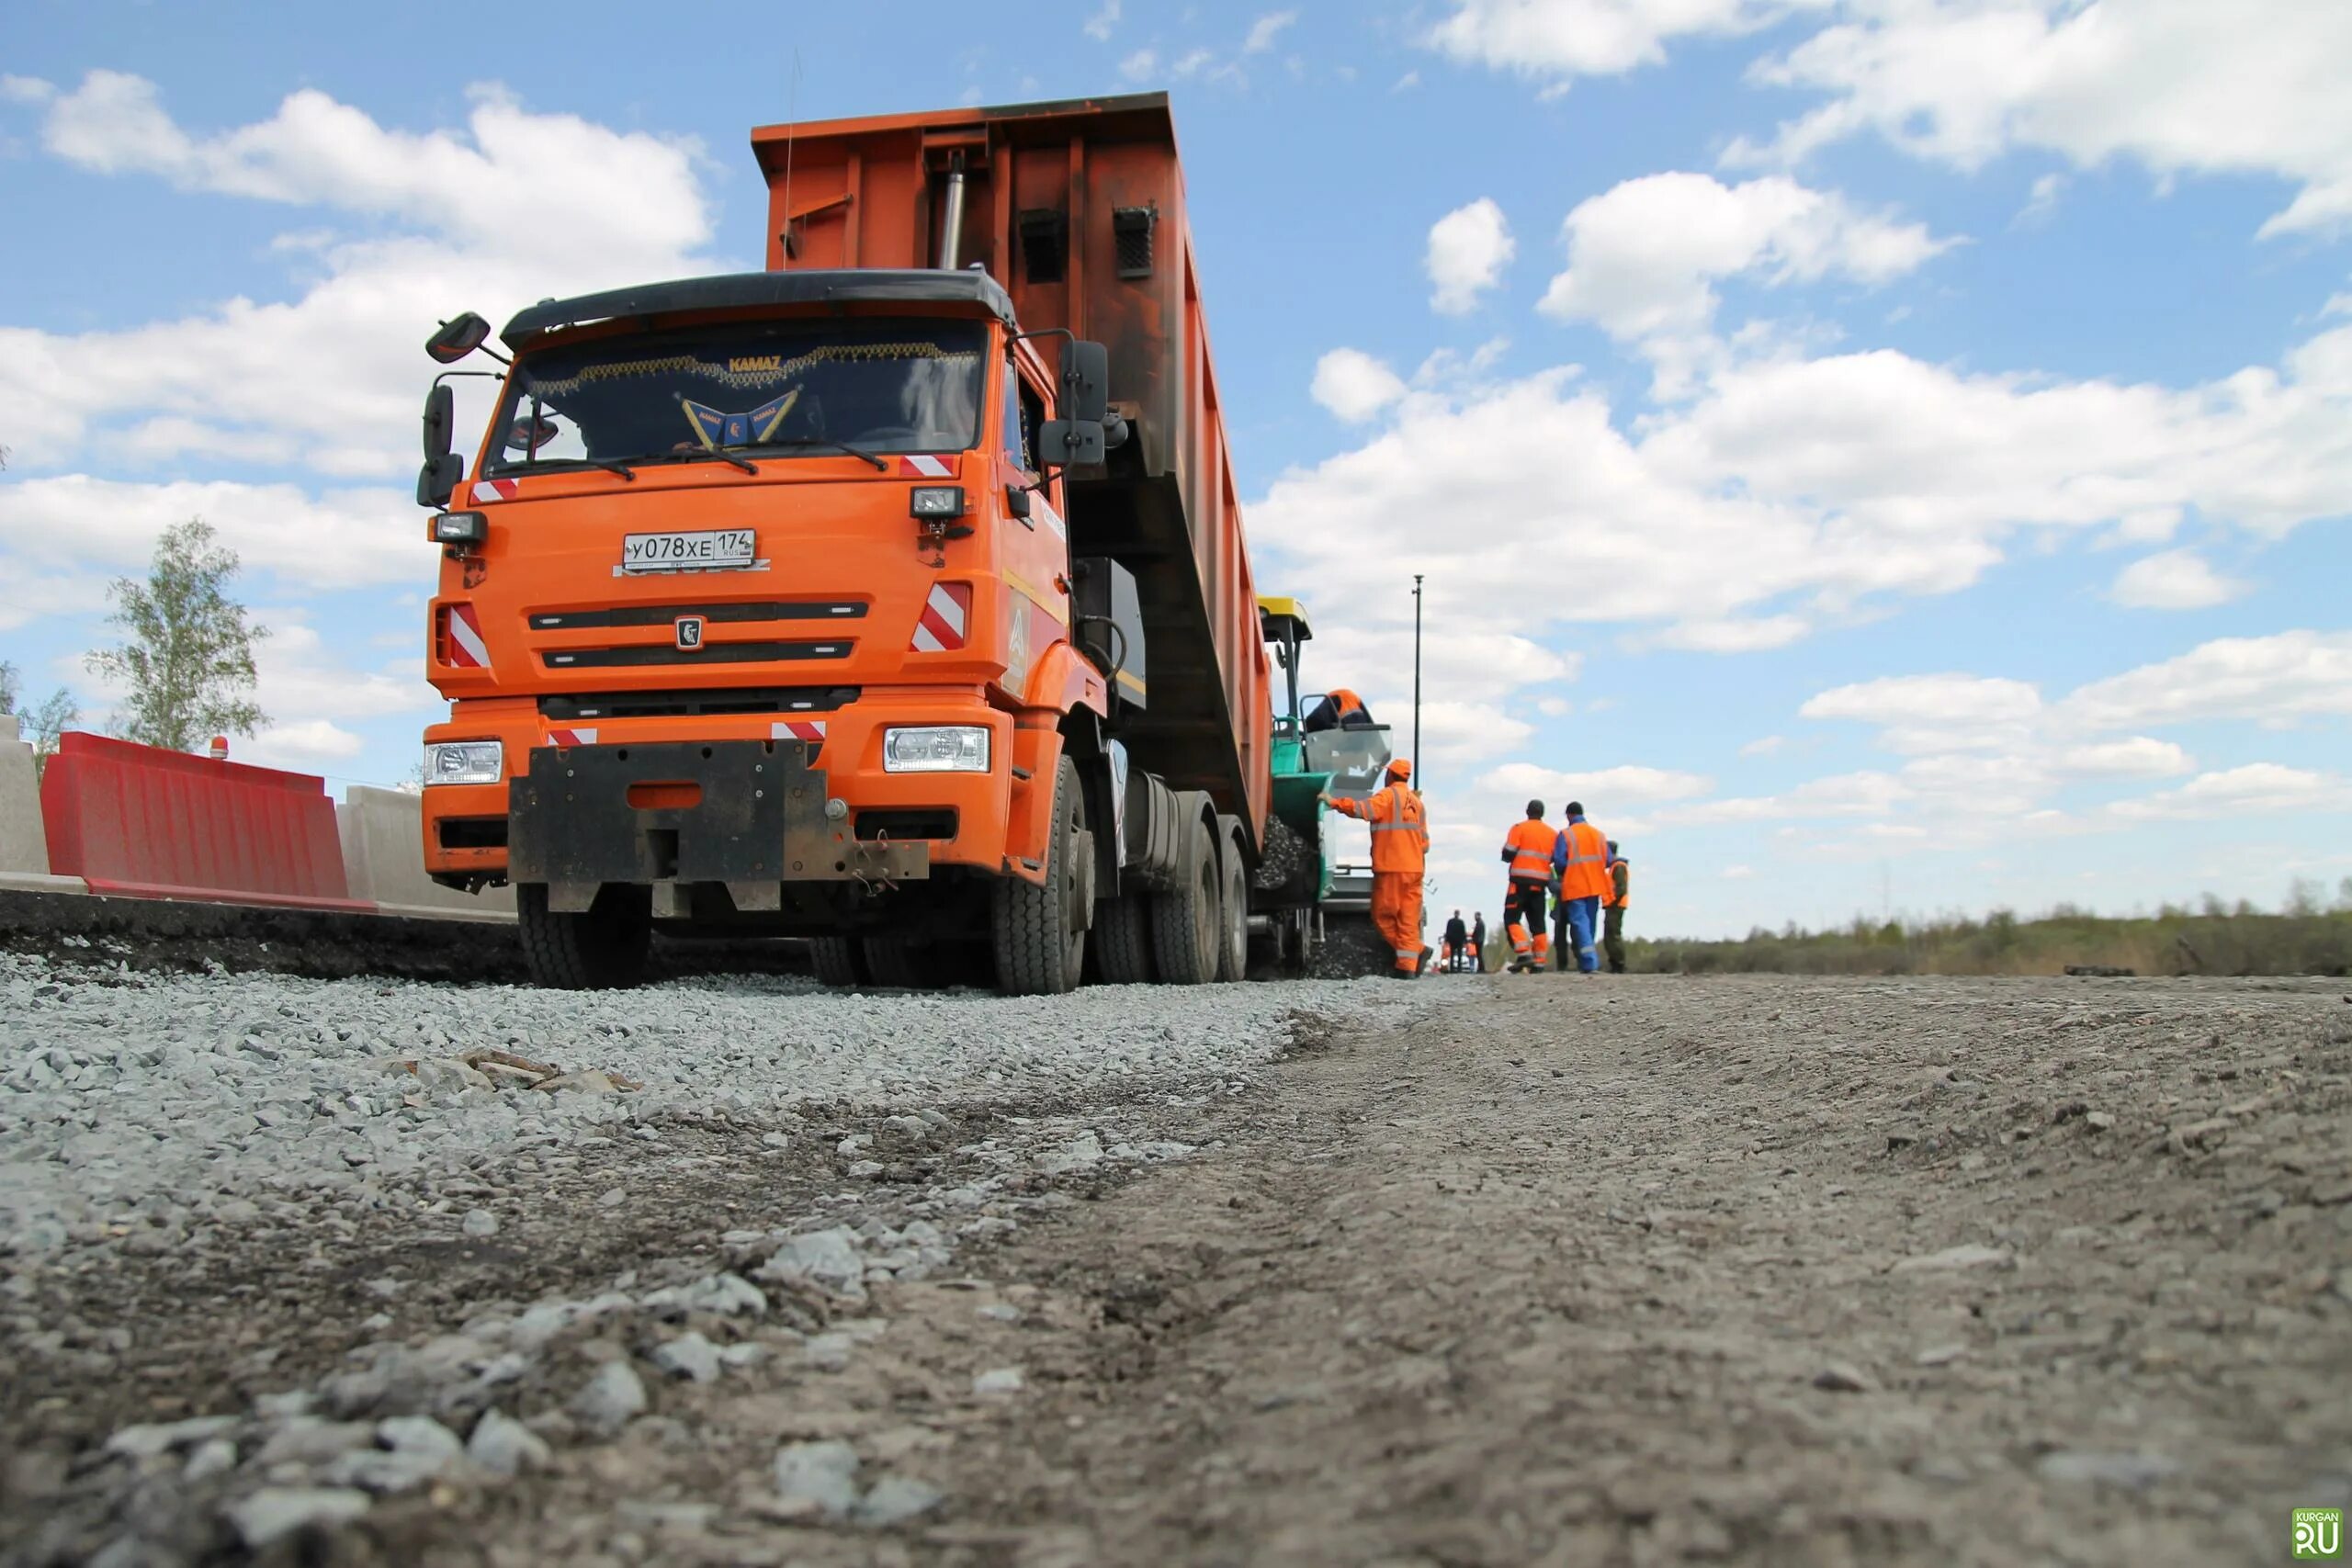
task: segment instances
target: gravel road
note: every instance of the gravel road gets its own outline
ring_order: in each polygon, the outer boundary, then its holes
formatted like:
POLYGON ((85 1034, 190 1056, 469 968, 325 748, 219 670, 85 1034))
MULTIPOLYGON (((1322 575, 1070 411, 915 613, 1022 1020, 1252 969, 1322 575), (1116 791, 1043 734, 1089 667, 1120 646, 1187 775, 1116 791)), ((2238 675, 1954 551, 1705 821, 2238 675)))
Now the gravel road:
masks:
POLYGON ((245 1561, 365 1563, 1271 1563, 2265 1562, 2283 1558, 2290 1508, 2352 1499, 2352 1005, 2326 983, 1495 977, 1098 990, 1058 1000, 822 993, 797 981, 682 982, 620 997, 268 976, 138 976, 16 958, 0 976, 0 1562, 123 1567, 245 1561))

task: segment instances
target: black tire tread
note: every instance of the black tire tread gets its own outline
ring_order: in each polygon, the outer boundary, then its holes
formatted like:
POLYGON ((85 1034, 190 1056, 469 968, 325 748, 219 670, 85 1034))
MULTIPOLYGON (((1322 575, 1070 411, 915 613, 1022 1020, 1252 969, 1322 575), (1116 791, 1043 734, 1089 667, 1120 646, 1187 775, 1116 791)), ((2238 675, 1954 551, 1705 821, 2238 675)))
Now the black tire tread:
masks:
POLYGON ((1101 976, 1105 984, 1148 984, 1154 976, 1149 912, 1145 895, 1134 895, 1098 901, 1091 940, 1101 976))
POLYGON ((548 887, 543 884, 524 884, 516 887, 516 929, 527 971, 536 984, 546 988, 571 990, 621 989, 636 987, 644 977, 650 948, 650 897, 641 909, 629 908, 631 890, 612 889, 600 894, 595 907, 584 913, 551 911, 548 907, 548 887))
POLYGON ((1219 882, 1212 874, 1204 888, 1204 866, 1215 874, 1215 845, 1196 816, 1187 820, 1186 846, 1175 886, 1151 899, 1150 920, 1156 975, 1162 984, 1204 984, 1215 979, 1217 965, 1215 946, 1202 952, 1199 938, 1199 902, 1204 897, 1214 897, 1219 882))
POLYGON ((844 936, 810 938, 809 944, 813 973, 820 983, 832 988, 848 989, 865 984, 864 956, 857 939, 844 936))
POLYGON ((1078 986, 1083 965, 1083 936, 1071 953, 1060 919, 1067 879, 1073 874, 1068 863, 1073 835, 1067 830, 1067 815, 1081 788, 1074 761, 1065 756, 1057 767, 1043 885, 1009 877, 999 881, 993 888, 991 922, 999 989, 1006 994, 1064 994, 1078 986))

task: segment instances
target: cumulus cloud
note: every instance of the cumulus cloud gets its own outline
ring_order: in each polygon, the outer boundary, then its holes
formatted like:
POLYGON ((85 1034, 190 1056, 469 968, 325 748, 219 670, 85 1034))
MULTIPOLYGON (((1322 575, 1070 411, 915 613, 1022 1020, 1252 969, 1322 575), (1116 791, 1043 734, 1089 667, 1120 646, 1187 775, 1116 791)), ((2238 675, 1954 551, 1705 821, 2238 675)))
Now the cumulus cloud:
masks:
POLYGON ((1767 284, 1782 285, 1835 276, 1877 285, 1915 270, 1954 243, 1931 236, 1926 226, 1860 209, 1838 193, 1816 191, 1778 175, 1728 186, 1704 174, 1673 172, 1628 180, 1577 206, 1563 224, 1569 267, 1555 277, 1539 308, 1557 321, 1591 321, 1618 339, 1631 341, 1691 334, 1709 329, 1719 302, 1714 283, 1751 272, 1767 284))
POLYGON ((2352 809, 2352 789, 2341 779, 2316 772, 2267 762, 2256 762, 2197 776, 2179 789, 2114 803, 2105 809, 2109 817, 2126 821, 2174 819, 2218 819, 2257 814, 2318 810, 2339 811, 2352 809))
POLYGON ((1116 28, 1122 15, 1122 0, 1103 0, 1101 7, 1083 23, 1083 30, 1090 37, 1099 41, 1107 41, 1116 28))
POLYGON ((1667 44, 1677 38, 1737 35, 1757 29, 1791 12, 1818 8, 1826 0, 1453 0, 1453 12, 1426 31, 1424 43, 1463 62, 1479 64, 1562 84, 1579 76, 1615 74, 1664 61, 1667 44))
MULTIPOLYGON (((1793 161, 1838 138, 1871 130, 1909 153, 1972 170, 2018 146, 2055 152, 2083 169, 2132 158, 2157 175, 2248 174, 2282 178, 2301 187, 2290 204, 2262 225, 2263 235, 2339 231, 2352 220, 2352 115, 2345 111, 2341 62, 2352 56, 2352 8, 2323 0, 2017 0, 1968 4, 1847 0, 1843 17, 1753 71, 1761 85, 1822 93, 1828 100, 1783 125, 1769 144, 1736 143, 1730 162, 1793 161)), ((1566 5, 1531 6, 1556 14, 1566 5)))
POLYGON ((1435 288, 1430 302, 1441 312, 1459 314, 1472 310, 1485 292, 1497 285, 1516 250, 1502 209, 1490 198, 1481 197, 1452 211, 1437 220, 1429 232, 1425 265, 1435 288))
POLYGON ((1553 770, 1527 762, 1510 762, 1489 772, 1480 781, 1481 787, 1497 795, 1545 798, 1555 811, 1570 800, 1617 807, 1638 807, 1702 796, 1713 788, 1713 781, 1703 775, 1634 764, 1578 772, 1553 770))
POLYGON ((2239 719, 2280 728, 2314 717, 2352 716, 2352 633, 2292 630, 2267 637, 2222 638, 2206 642, 2182 655, 2080 686, 2062 702, 2062 718, 2069 724, 2101 731, 2211 719, 2239 719))
POLYGON ((2219 573, 2199 555, 2190 549, 2176 549, 2143 558, 2130 564, 2118 575, 2109 595, 2118 604, 2128 607, 2175 610, 2206 608, 2236 599, 2246 592, 2246 584, 2219 573))
POLYGON ((1318 360, 1310 390, 1315 400, 1340 418, 1350 423, 1363 423, 1407 394, 1407 385, 1385 362, 1356 349, 1343 347, 1328 352, 1318 360))

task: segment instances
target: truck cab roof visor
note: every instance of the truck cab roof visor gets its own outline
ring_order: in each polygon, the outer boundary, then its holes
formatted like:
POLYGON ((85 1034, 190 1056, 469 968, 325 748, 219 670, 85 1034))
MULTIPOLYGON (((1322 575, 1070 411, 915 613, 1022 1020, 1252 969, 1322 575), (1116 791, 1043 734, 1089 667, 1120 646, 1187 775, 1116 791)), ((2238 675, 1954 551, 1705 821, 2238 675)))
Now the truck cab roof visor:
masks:
POLYGON ((515 313, 501 333, 506 344, 520 351, 540 334, 599 321, 692 311, 766 306, 855 303, 978 305, 1005 324, 1018 330, 1012 299, 1003 288, 984 272, 919 269, 857 269, 736 274, 652 283, 537 304, 515 313))

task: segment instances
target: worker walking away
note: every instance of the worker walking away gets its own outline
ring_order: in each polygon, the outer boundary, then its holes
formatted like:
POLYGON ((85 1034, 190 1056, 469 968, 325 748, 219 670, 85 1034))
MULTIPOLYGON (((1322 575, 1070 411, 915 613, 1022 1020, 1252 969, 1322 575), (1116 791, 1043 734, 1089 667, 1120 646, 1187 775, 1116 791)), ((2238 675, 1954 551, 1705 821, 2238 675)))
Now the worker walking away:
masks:
POLYGON ((1484 964, 1483 953, 1487 939, 1487 930, 1482 910, 1474 915, 1470 939, 1469 958, 1469 967, 1474 972, 1482 972, 1484 964))
POLYGON ((1396 974, 1401 978, 1418 978, 1432 953, 1421 942, 1423 885, 1429 842, 1424 807, 1419 795, 1407 785, 1412 771, 1408 761, 1397 759, 1387 765, 1383 786, 1362 802, 1325 795, 1324 799, 1344 815, 1366 821, 1371 826, 1373 884, 1371 912, 1374 925, 1393 950, 1396 974))
POLYGON ((1443 930, 1442 957, 1443 969, 1450 973, 1462 969, 1469 940, 1468 930, 1457 908, 1452 913, 1443 930))
POLYGON ((1626 970, 1623 930, 1630 886, 1630 864, 1622 854, 1617 840, 1609 840, 1611 891, 1604 903, 1604 947, 1610 974, 1624 974, 1626 970))
POLYGON ((1555 882, 1551 889, 1552 966, 1555 970, 1565 972, 1568 965, 1574 948, 1569 922, 1569 903, 1555 882))
POLYGON ((1528 802, 1525 818, 1510 829, 1499 857, 1510 866, 1506 907, 1506 930, 1515 953, 1510 969, 1516 974, 1541 971, 1548 961, 1551 946, 1546 926, 1546 903, 1554 877, 1555 849, 1559 836, 1544 823, 1544 805, 1540 799, 1528 802))
POLYGON ((1338 728, 1376 728, 1363 701, 1350 688, 1335 688, 1317 702, 1305 716, 1304 729, 1313 732, 1338 728))
POLYGON ((1571 802, 1566 808, 1568 821, 1556 836, 1551 866, 1557 877, 1561 899, 1566 907, 1578 969, 1587 975, 1599 972, 1600 958, 1595 941, 1601 904, 1611 890, 1608 869, 1609 845, 1601 832, 1584 818, 1582 803, 1571 802))

